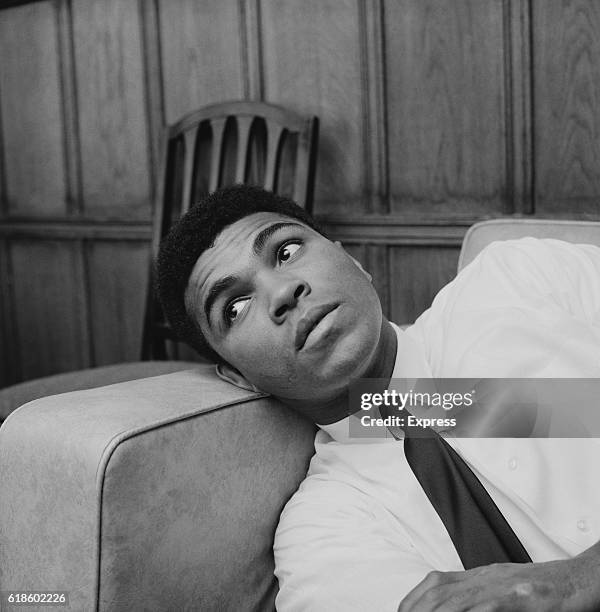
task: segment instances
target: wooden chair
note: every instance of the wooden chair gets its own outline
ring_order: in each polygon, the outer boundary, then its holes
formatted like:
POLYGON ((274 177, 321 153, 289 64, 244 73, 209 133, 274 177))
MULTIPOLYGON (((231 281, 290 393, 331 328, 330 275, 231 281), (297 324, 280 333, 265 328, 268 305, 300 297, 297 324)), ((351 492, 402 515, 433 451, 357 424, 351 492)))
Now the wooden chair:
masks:
POLYGON ((194 366, 199 359, 191 349, 178 346, 166 323, 160 307, 154 295, 154 262, 161 241, 175 220, 203 195, 221 186, 237 183, 256 184, 288 196, 311 212, 312 208, 319 125, 318 117, 305 118, 277 106, 259 102, 229 102, 210 106, 189 114, 173 125, 165 129, 161 178, 154 210, 152 253, 142 340, 142 362, 125 363, 60 374, 17 384, 0 391, 0 423, 19 405, 40 397, 157 375, 194 366))
MULTIPOLYGON (((291 198, 312 213, 319 124, 317 117, 304 118, 293 112, 268 103, 239 101, 211 105, 189 114, 165 130, 163 167, 154 214, 154 231, 152 243, 152 261, 156 259, 160 243, 174 222, 202 197, 220 187, 242 183, 258 185, 291 198)), ((167 359, 167 342, 176 342, 154 295, 154 268, 151 264, 142 345, 142 360, 167 359)), ((172 356, 179 357, 177 347, 173 345, 172 356)))

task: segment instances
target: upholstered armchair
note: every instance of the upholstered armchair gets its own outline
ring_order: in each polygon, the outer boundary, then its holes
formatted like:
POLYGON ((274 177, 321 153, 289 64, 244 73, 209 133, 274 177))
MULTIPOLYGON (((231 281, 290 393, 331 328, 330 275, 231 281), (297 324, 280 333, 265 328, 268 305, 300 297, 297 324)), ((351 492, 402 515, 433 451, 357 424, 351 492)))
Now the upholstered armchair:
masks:
POLYGON ((269 398, 238 389, 220 380, 210 365, 197 365, 190 370, 45 398, 21 407, 10 416, 0 430, 0 590, 67 591, 71 609, 81 611, 104 610, 273 610, 277 585, 273 573, 272 540, 279 513, 304 476, 313 451, 314 425, 269 398))

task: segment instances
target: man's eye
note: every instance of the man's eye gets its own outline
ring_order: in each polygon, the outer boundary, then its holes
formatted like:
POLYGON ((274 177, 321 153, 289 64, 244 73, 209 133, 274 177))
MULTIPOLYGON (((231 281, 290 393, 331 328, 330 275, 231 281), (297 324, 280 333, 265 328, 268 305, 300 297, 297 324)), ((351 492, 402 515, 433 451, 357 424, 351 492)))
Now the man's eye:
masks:
POLYGON ((229 303, 225 309, 225 318, 227 323, 233 323, 242 312, 246 306, 250 298, 243 298, 229 303))
POLYGON ((292 242, 283 245, 278 249, 277 256, 278 262, 281 263, 288 261, 300 248, 300 243, 292 242))

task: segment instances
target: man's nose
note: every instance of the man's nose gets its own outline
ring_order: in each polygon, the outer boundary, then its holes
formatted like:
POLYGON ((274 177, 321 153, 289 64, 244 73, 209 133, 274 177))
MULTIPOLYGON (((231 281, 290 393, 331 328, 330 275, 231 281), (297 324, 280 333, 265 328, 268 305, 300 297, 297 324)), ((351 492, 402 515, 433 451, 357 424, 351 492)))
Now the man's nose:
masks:
POLYGON ((291 276, 287 277, 280 277, 266 282, 271 285, 268 290, 270 298, 269 305, 269 315, 274 322, 279 324, 284 322, 290 310, 296 306, 300 297, 310 294, 310 288, 307 282, 296 277, 291 276))

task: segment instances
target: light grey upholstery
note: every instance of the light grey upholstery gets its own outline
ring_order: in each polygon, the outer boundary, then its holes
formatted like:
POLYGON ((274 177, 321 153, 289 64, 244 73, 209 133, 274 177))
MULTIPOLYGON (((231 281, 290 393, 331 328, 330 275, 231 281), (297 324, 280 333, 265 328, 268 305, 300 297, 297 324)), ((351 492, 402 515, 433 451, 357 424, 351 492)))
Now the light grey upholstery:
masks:
POLYGON ((273 572, 272 540, 280 511, 305 475, 313 449, 315 426, 272 399, 236 388, 218 379, 210 365, 179 372, 36 400, 12 412, 0 430, 0 590, 69 590, 72 611, 196 610, 273 610, 277 585, 273 572))
POLYGON ((464 238, 458 262, 458 271, 470 263, 481 250, 493 241, 513 239, 529 236, 540 238, 552 238, 574 243, 581 243, 594 244, 600 246, 600 222, 565 220, 539 219, 522 219, 504 218, 479 222, 470 227, 464 238))
POLYGON ((178 361, 146 361, 140 362, 122 363, 76 371, 39 378, 14 385, 0 390, 0 423, 15 409, 32 400, 55 394, 104 386, 109 384, 154 376, 187 369, 194 367, 197 363, 178 361))

